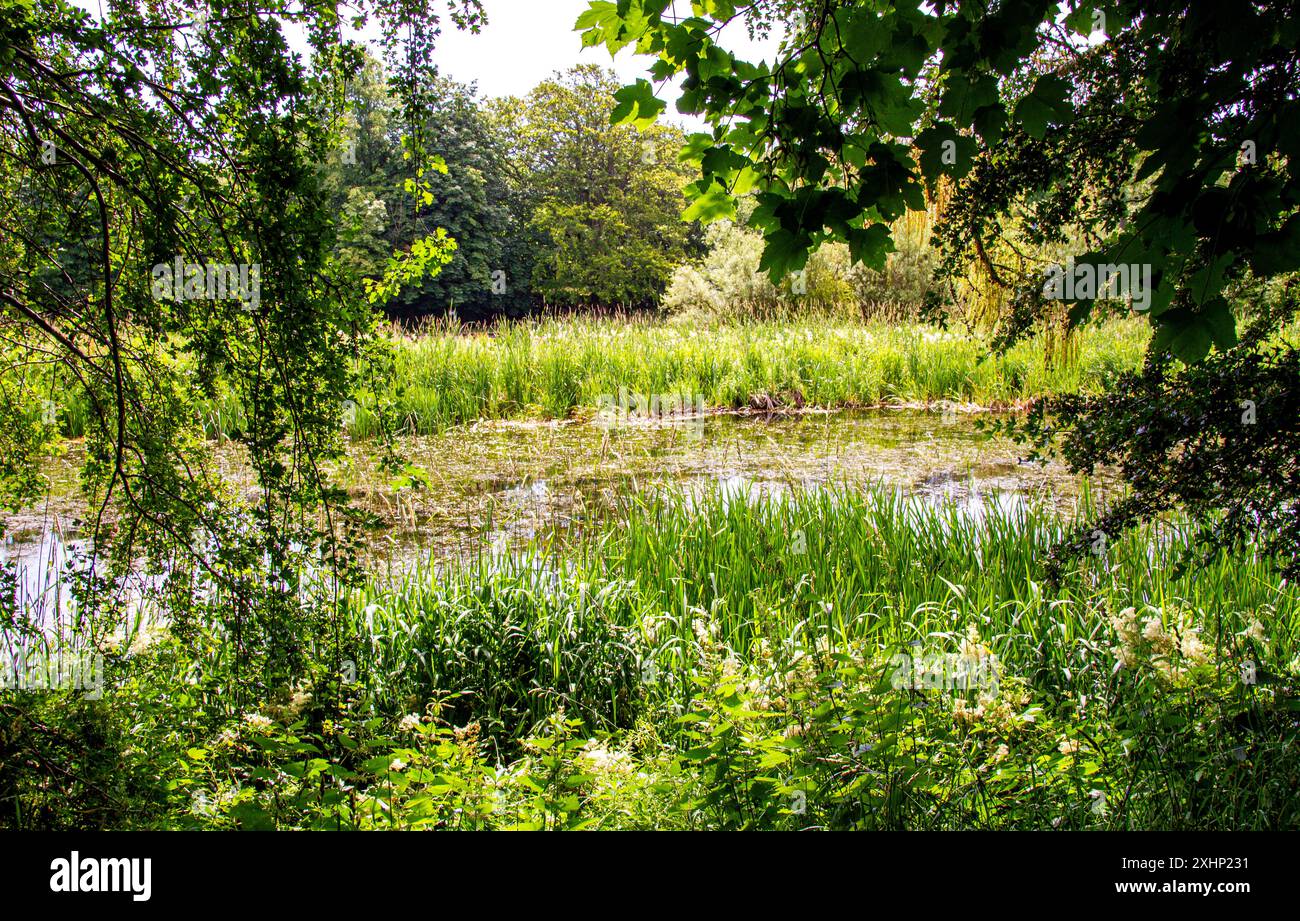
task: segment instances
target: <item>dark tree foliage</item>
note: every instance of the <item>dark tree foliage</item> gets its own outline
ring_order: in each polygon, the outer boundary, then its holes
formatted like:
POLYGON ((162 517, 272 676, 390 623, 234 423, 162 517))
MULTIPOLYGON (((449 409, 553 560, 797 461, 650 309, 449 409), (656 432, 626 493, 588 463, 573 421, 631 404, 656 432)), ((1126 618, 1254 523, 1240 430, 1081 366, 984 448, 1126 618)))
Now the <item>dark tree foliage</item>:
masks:
POLYGON ((558 308, 654 306, 670 274, 699 238, 698 227, 681 222, 682 188, 695 175, 678 162, 681 133, 658 125, 646 131, 609 124, 618 82, 599 66, 587 65, 544 81, 522 98, 480 100, 474 88, 434 76, 423 100, 427 149, 440 165, 426 173, 415 196, 404 191, 411 176, 403 144, 413 133, 379 63, 371 61, 347 90, 355 120, 344 150, 328 169, 332 200, 340 225, 336 252, 344 264, 372 280, 383 276, 389 252, 442 229, 455 244, 441 272, 409 283, 384 306, 391 317, 403 320, 452 315, 472 321, 558 308))
POLYGON ((401 221, 395 222, 393 242, 428 233, 432 227, 445 227, 458 243, 455 257, 441 272, 400 296, 389 309, 419 315, 451 310, 464 319, 481 319, 506 309, 493 290, 493 272, 503 271, 507 263, 506 248, 518 231, 512 223, 508 199, 505 146, 481 108, 473 88, 440 79, 428 126, 432 149, 448 166, 448 173, 435 176, 430 183, 435 201, 410 215, 411 226, 403 227, 401 221))
POLYGON ((331 161, 328 172, 333 204, 342 224, 337 250, 341 259, 363 273, 378 278, 388 255, 442 228, 457 246, 442 271, 411 283, 384 306, 389 316, 406 320, 452 312, 465 319, 480 319, 502 310, 501 300, 492 291, 492 275, 507 265, 506 253, 518 231, 512 222, 506 174, 509 167, 504 146, 487 117, 473 87, 435 76, 428 90, 426 122, 422 129, 429 154, 440 159, 447 171, 431 170, 425 177, 429 200, 408 194, 403 186, 410 177, 409 162, 403 157, 403 139, 413 134, 379 62, 370 60, 347 89, 354 121, 340 154, 331 161))
MULTIPOLYGON (((1093 551, 1127 527, 1179 505, 1198 514, 1204 523, 1201 537, 1207 550, 1254 538, 1265 552, 1277 554, 1286 577, 1300 577, 1300 503, 1300 414, 1300 355, 1294 347, 1269 342, 1264 323, 1248 328, 1239 347, 1209 355, 1203 362, 1181 367, 1154 353, 1140 372, 1125 374, 1104 397, 1062 396, 1036 405, 1024 422, 1024 433, 1043 451, 1063 433, 1060 450, 1072 468, 1091 473, 1101 462, 1117 466, 1131 490, 1060 551, 1093 551)), ((1294 280, 1283 294, 1294 305, 1294 280)), ((1058 551, 1052 569, 1058 570, 1066 555, 1058 551)), ((1178 560, 1179 565, 1194 565, 1196 560, 1178 560)))

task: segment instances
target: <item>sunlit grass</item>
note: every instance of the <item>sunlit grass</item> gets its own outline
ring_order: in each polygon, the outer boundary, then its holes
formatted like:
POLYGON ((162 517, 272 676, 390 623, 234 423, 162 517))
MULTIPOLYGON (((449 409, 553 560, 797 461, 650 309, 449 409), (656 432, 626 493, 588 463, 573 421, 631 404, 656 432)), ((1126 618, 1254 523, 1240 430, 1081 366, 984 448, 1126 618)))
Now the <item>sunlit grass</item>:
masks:
MULTIPOLYGON (((1149 338, 1149 326, 1140 320, 1114 321, 1078 331, 1065 355, 1040 338, 1027 339, 1003 354, 993 354, 978 338, 929 326, 849 323, 823 319, 705 325, 630 317, 575 317, 504 323, 485 332, 434 324, 413 332, 394 327, 386 333, 393 346, 394 376, 382 384, 360 369, 368 384, 338 411, 353 437, 371 437, 379 431, 375 408, 381 403, 390 409, 398 434, 430 434, 480 419, 561 419, 590 412, 619 394, 679 397, 711 409, 745 407, 766 395, 777 405, 805 403, 822 408, 930 403, 942 400, 1005 408, 1037 397, 1074 391, 1099 392, 1120 373, 1138 366, 1149 338)), ((234 390, 218 379, 213 396, 195 410, 207 437, 238 436, 247 420, 234 390)), ((39 374, 25 385, 56 396, 58 426, 66 437, 80 437, 87 431, 89 409, 78 389, 42 380, 39 374)))
MULTIPOLYGON (((975 338, 924 326, 840 324, 823 320, 702 326, 643 320, 582 318, 505 325, 489 333, 450 332, 442 328, 420 334, 394 334, 397 392, 387 393, 402 432, 427 433, 479 418, 564 418, 620 394, 680 395, 692 404, 701 399, 708 408, 741 408, 763 393, 779 403, 798 400, 825 407, 952 401, 992 406, 1016 404, 1035 397, 1079 390, 1098 392, 1120 372, 1136 367, 1146 346, 1148 326, 1131 320, 1080 331, 1069 359, 1053 358, 1041 339, 1026 340, 1003 355, 993 355, 975 338)), ((375 393, 361 395, 352 431, 360 436, 373 433, 375 393)))
POLYGON ((559 706, 608 727, 633 714, 628 703, 643 692, 639 670, 651 659, 657 672, 675 677, 655 683, 649 694, 687 695, 701 663, 698 640, 701 622, 742 661, 753 660, 762 648, 822 638, 844 651, 860 644, 883 653, 937 641, 953 642, 974 626, 1013 673, 1052 693, 1087 694, 1108 681, 1116 660, 1106 649, 1114 637, 1107 618, 1130 606, 1188 613, 1207 641, 1229 648, 1258 620, 1269 642, 1250 653, 1283 670, 1297 655, 1296 589, 1279 582, 1269 563, 1245 547, 1179 569, 1175 564, 1192 550, 1186 528, 1176 522, 1142 528, 1071 565, 1055 586, 1046 579, 1042 563, 1072 523, 1048 507, 1019 502, 983 504, 977 515, 955 502, 919 501, 889 489, 828 488, 747 498, 714 489, 700 495, 668 494, 630 499, 619 516, 573 549, 535 544, 472 562, 374 579, 352 604, 359 633, 372 639, 361 655, 385 700, 426 696, 435 689, 467 693, 463 713, 521 733, 559 706), (509 699, 510 715, 493 707, 509 699))

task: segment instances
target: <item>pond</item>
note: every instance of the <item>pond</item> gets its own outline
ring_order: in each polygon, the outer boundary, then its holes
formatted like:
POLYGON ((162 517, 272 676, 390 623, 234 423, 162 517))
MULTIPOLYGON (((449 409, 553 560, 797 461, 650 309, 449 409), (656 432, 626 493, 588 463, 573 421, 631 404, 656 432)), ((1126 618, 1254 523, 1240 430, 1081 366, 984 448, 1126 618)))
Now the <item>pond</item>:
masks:
MULTIPOLYGON (((355 443, 335 472, 358 504, 375 515, 371 554, 377 563, 401 563, 415 558, 445 560, 478 552, 487 544, 558 535, 603 516, 627 493, 670 488, 691 492, 716 487, 747 494, 815 487, 824 483, 885 484, 926 501, 952 500, 976 516, 987 502, 1018 503, 1032 497, 1070 511, 1083 482, 1056 463, 1027 463, 1024 447, 977 429, 978 414, 911 410, 813 411, 771 415, 721 413, 654 419, 625 418, 616 426, 593 421, 492 421, 463 426, 440 435, 402 438, 401 450, 423 473, 420 488, 395 488, 390 475, 379 470, 366 443, 355 443)), ((75 471, 81 455, 75 447, 47 471, 53 488, 43 505, 11 517, 3 551, 5 559, 20 564, 29 593, 49 584, 49 570, 59 568, 69 547, 79 547, 79 520, 86 513, 77 495, 75 471)), ((234 445, 215 451, 221 475, 252 492, 252 477, 234 445)))

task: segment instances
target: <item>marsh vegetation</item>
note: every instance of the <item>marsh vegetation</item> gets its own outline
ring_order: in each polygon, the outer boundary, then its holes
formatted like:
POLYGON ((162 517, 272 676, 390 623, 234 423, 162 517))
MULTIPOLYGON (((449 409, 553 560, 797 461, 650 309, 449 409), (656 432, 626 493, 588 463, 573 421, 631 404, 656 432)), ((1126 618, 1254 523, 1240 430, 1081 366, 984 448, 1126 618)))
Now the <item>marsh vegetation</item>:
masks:
POLYGON ((512 96, 489 97, 438 72, 439 37, 485 26, 480 0, 360 0, 347 6, 215 0, 122 1, 92 12, 61 0, 0 0, 0 828, 26 829, 1275 829, 1300 827, 1300 589, 1299 35, 1289 5, 885 3, 809 0, 586 3, 572 45, 645 56, 652 83, 579 62, 512 96), (770 40, 774 63, 746 60, 746 49, 770 40))

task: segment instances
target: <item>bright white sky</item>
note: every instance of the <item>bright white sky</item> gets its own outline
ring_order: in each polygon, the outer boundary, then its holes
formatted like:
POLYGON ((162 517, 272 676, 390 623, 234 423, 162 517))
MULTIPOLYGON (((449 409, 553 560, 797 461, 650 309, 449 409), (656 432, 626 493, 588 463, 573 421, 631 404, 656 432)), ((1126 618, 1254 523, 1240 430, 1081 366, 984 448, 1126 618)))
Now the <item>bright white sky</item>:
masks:
MULTIPOLYGON (((573 30, 576 20, 588 5, 587 0, 482 0, 489 24, 478 34, 461 32, 443 16, 444 30, 434 55, 441 73, 464 83, 477 83, 481 97, 524 95, 540 81, 580 63, 596 63, 613 68, 625 84, 645 76, 654 59, 636 56, 626 48, 614 62, 605 48, 582 48, 580 33, 573 30)), ((780 34, 764 42, 752 42, 744 25, 736 21, 723 32, 721 43, 741 58, 753 62, 775 59, 780 34)), ((703 122, 686 119, 675 111, 676 86, 657 87, 657 93, 670 104, 662 118, 700 131, 703 122)), ((303 52, 308 50, 304 32, 289 24, 284 28, 291 48, 303 52)), ((100 17, 104 0, 71 0, 76 5, 100 17)), ((371 22, 359 37, 377 37, 378 30, 371 22)), ((689 4, 680 0, 684 14, 689 16, 689 4)))
POLYGON ((609 52, 602 48, 582 48, 580 34, 573 27, 578 17, 587 7, 587 0, 483 0, 489 23, 478 35, 450 28, 445 29, 435 53, 440 72, 462 82, 477 82, 482 94, 488 96, 522 95, 557 70, 563 70, 579 63, 595 63, 614 67, 625 83, 646 76, 645 70, 653 61, 645 57, 638 59, 629 52, 621 53, 617 62, 611 62, 609 52))
MULTIPOLYGON (((626 48, 613 62, 606 48, 582 48, 580 33, 573 31, 574 23, 588 5, 586 0, 483 0, 489 24, 478 36, 449 28, 444 31, 435 55, 441 72, 461 82, 477 82, 482 96, 522 95, 555 72, 580 63, 597 63, 614 69, 625 84, 645 76, 654 59, 644 56, 638 57, 626 48)), ((744 26, 736 22, 725 32, 722 43, 744 60, 774 59, 779 35, 765 42, 751 42, 744 26)), ((680 120, 673 105, 677 95, 675 87, 663 87, 660 95, 670 103, 665 116, 680 120)))

